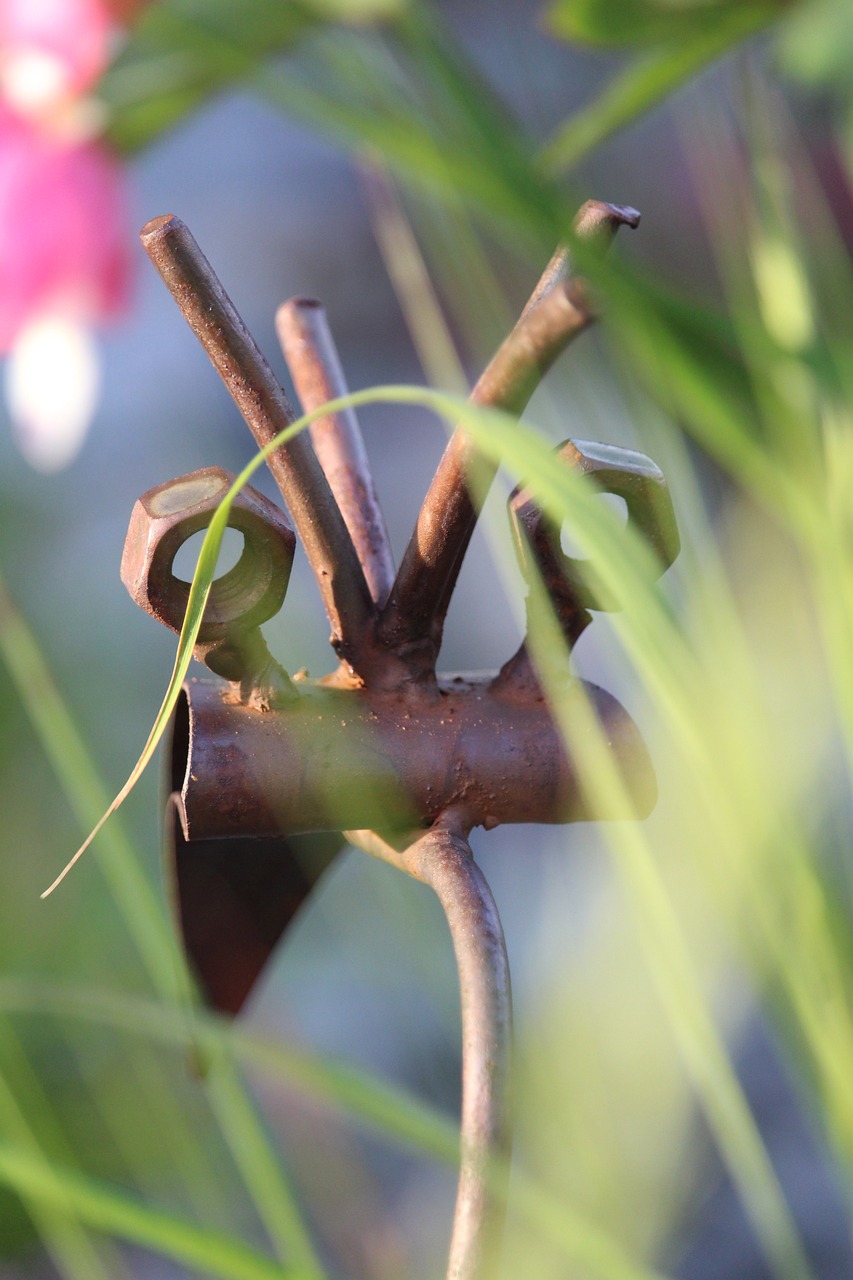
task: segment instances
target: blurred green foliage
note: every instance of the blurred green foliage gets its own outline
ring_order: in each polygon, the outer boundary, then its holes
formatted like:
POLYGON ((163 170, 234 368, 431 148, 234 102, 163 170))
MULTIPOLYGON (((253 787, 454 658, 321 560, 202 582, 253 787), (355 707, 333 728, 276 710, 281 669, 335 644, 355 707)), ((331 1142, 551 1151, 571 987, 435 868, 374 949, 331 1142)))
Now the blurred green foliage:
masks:
MULTIPOLYGON (((563 183, 586 157, 747 37, 738 86, 720 108, 716 81, 682 118, 684 158, 705 221, 714 285, 704 293, 621 257, 575 256, 606 304, 602 343, 561 394, 609 399, 667 473, 682 518, 682 568, 656 584, 635 547, 574 477, 555 473, 543 433, 484 414, 465 421, 481 449, 501 457, 511 480, 523 475, 628 605, 607 634, 632 676, 662 785, 659 812, 650 824, 609 824, 600 837, 613 869, 593 925, 577 924, 577 964, 560 963, 534 1008, 520 1010, 518 1152, 504 1270, 506 1276, 634 1278, 661 1275, 672 1261, 672 1242, 699 1202, 704 1172, 690 1154, 699 1109, 775 1276, 806 1280, 810 1263, 726 1050, 726 1035, 747 999, 764 1001, 849 1202, 853 1149, 849 816, 853 770, 853 524, 853 439, 849 253, 770 64, 831 104, 821 142, 849 141, 853 48, 847 4, 563 0, 541 8, 542 21, 559 39, 617 50, 603 88, 535 141, 466 52, 439 8, 412 2, 166 0, 150 5, 101 86, 115 142, 125 150, 149 146, 224 89, 249 88, 396 176, 439 294, 428 325, 484 293, 504 306, 503 275, 535 269, 569 226, 576 202, 563 183)), ((412 1098, 325 1061, 256 1040, 197 1011, 160 897, 119 819, 111 819, 93 847, 105 888, 96 908, 57 896, 51 939, 26 916, 36 886, 27 860, 9 859, 5 905, 20 927, 5 936, 0 994, 0 1179, 17 1197, 0 1196, 0 1236, 7 1251, 37 1233, 62 1277, 133 1274, 115 1241, 130 1241, 203 1276, 343 1275, 333 1219, 346 1194, 371 1199, 370 1166, 328 1118, 328 1108, 398 1144, 453 1164, 453 1121, 412 1098), (333 1154, 324 1164, 313 1136, 281 1156, 244 1081, 246 1069, 260 1070, 275 1101, 293 1089, 333 1154), (186 1077, 186 1052, 202 1044, 211 1067, 204 1085, 186 1077)), ((107 795, 81 734, 16 603, 0 590, 4 795, 64 793, 66 810, 37 805, 32 821, 45 857, 56 865, 106 808, 107 795)), ((584 782, 594 797, 618 790, 590 727, 565 718, 566 738, 581 737, 584 782)), ((372 1275, 421 1277, 438 1257, 375 1240, 372 1275)), ((547 628, 533 642, 559 716, 564 650, 547 628)), ((361 398, 420 401, 450 415, 460 410, 428 392, 387 389, 361 398)), ((531 413, 559 423, 557 390, 531 413)), ((406 917, 402 939, 415 950, 416 925, 406 917)), ((405 299, 414 322, 424 299, 405 299)))
POLYGON ((778 17, 791 6, 791 0, 663 0, 573 0, 556 0, 548 16, 553 30, 568 40, 586 42, 596 45, 631 47, 648 43, 676 43, 708 31, 715 27, 734 30, 734 22, 748 21, 759 26, 778 17))

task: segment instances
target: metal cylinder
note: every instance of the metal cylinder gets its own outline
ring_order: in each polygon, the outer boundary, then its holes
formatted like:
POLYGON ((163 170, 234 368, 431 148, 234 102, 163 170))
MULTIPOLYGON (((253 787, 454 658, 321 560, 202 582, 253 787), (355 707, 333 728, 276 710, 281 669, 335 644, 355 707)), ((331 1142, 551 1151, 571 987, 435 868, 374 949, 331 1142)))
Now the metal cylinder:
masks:
POLYGON ((549 823, 647 816, 656 801, 656 784, 648 752, 634 722, 616 699, 595 685, 573 680, 569 696, 589 699, 631 800, 630 812, 592 810, 545 700, 519 699, 492 687, 493 678, 443 677, 435 700, 423 702, 361 689, 335 689, 307 682, 299 684, 300 696, 287 706, 266 713, 235 703, 230 689, 218 683, 192 680, 185 685, 172 733, 171 787, 180 794, 179 813, 185 837, 191 840, 236 836, 271 837, 311 831, 375 828, 386 831, 425 828, 450 807, 462 815, 469 827, 528 822, 549 823))

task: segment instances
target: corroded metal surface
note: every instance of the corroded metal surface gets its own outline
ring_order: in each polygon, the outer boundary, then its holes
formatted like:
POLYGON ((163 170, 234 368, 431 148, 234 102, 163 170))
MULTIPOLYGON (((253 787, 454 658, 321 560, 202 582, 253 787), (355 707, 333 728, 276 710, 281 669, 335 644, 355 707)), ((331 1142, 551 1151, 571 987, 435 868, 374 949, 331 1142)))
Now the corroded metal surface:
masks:
MULTIPOLYGON (((454 432, 444 452, 421 509, 380 623, 380 633, 387 645, 401 647, 422 656, 422 678, 428 679, 440 648, 445 617, 465 552, 476 524, 478 509, 498 470, 497 464, 479 457, 468 434, 460 427, 454 432), (475 466, 477 501, 470 487, 475 466)), ((567 253, 560 249, 548 265, 518 321, 477 382, 470 396, 473 403, 521 414, 538 383, 564 349, 596 320, 596 315, 583 282, 569 275, 567 253)), ((595 239, 614 235, 620 225, 636 226, 640 220, 636 211, 591 200, 584 205, 574 224, 578 236, 595 239)))
MULTIPOLYGON (((296 545, 295 534, 283 512, 259 492, 246 485, 234 499, 228 524, 243 535, 243 548, 236 566, 213 583, 193 654, 215 673, 241 685, 247 701, 266 707, 292 695, 291 680, 270 654, 259 627, 279 611, 286 593, 296 545)), ((173 564, 178 551, 191 536, 205 528, 236 477, 219 467, 201 469, 148 491, 134 505, 121 563, 121 578, 136 604, 179 635, 189 599, 190 584, 174 575, 173 564)))
MULTIPOLYGON (((384 521, 354 410, 348 409, 318 420, 309 427, 311 442, 337 502, 363 569, 373 602, 384 605, 394 580, 394 565, 384 521)), ((348 390, 323 306, 315 299, 293 298, 280 308, 276 317, 276 330, 304 411, 309 412, 347 394, 348 390)))
MULTIPOLYGON (((670 567, 678 555, 680 543, 674 511, 664 475, 652 460, 638 451, 582 440, 566 440, 555 449, 555 458, 565 466, 588 478, 598 491, 624 499, 628 522, 656 555, 658 576, 670 567)), ((534 563, 556 608, 560 621, 570 627, 569 612, 578 608, 618 612, 622 606, 600 583, 594 582, 591 564, 565 555, 561 548, 561 529, 545 516, 527 486, 518 486, 509 497, 509 507, 520 565, 525 576, 529 580, 534 563)))
MULTIPOLYGON (((526 641, 498 673, 474 677, 439 675, 436 668, 445 615, 483 494, 496 473, 460 428, 452 434, 396 576, 355 415, 329 417, 273 452, 268 461, 305 548, 331 623, 338 668, 321 681, 291 679, 269 655, 259 629, 283 599, 294 547, 285 517, 256 493, 235 502, 229 522, 242 530, 247 549, 238 567, 215 584, 195 654, 230 683, 189 681, 175 717, 170 757, 167 844, 173 898, 187 948, 209 1001, 231 1014, 240 1008, 280 936, 336 850, 339 833, 433 887, 446 912, 459 968, 463 1031, 463 1089, 460 1176, 448 1274, 454 1280, 485 1280, 494 1273, 510 1147, 509 1063, 511 1018, 508 967, 498 911, 467 842, 471 828, 509 822, 560 822, 645 816, 655 803, 656 785, 649 756, 635 723, 613 696, 560 670, 560 723, 578 706, 578 720, 603 741, 623 783, 625 809, 593 807, 580 780, 584 741, 573 733, 571 755, 541 689, 526 641), (477 464, 477 496, 469 488, 477 464)), ((180 220, 166 216, 146 225, 142 241, 261 446, 294 421, 294 411, 198 246, 180 220)), ((561 249, 550 262, 516 325, 474 388, 473 402, 519 413, 552 361, 596 318, 588 290, 561 249)), ((122 575, 137 603, 172 628, 179 629, 188 588, 170 572, 177 546, 210 519, 226 474, 211 468, 148 493, 133 512, 122 575)), ((548 599, 569 652, 596 609, 618 608, 583 565, 562 553, 561 534, 522 487, 510 501, 520 561, 529 585, 529 632, 548 599)), ((586 475, 594 488, 624 497, 630 522, 654 551, 653 569, 662 573, 678 552, 678 535, 663 475, 643 454, 570 440, 558 449, 558 463, 586 475)), ((296 299, 279 311, 278 330, 298 391, 309 410, 346 391, 343 376, 320 304, 296 299)), ((590 201, 575 220, 576 238, 607 243, 620 225, 637 226, 636 210, 590 201)))
MULTIPOLYGON (((142 243, 238 407, 259 446, 264 446, 295 421, 295 414, 285 394, 191 233, 179 218, 169 215, 151 220, 141 232, 142 243)), ((371 601, 365 578, 340 512, 307 435, 301 433, 272 453, 267 463, 281 491, 313 569, 332 628, 332 644, 338 654, 357 668, 363 659, 362 648, 370 637, 371 601)))
POLYGON ((184 836, 180 818, 181 798, 175 794, 167 801, 164 837, 165 868, 167 887, 184 946, 207 1001, 216 1009, 233 1015, 239 1012, 283 934, 343 844, 337 833, 319 833, 289 839, 213 838, 188 842, 184 836))
POLYGON ((185 709, 176 720, 172 748, 172 789, 179 791, 188 839, 217 836, 272 836, 318 830, 375 827, 388 831, 428 827, 450 808, 463 817, 467 828, 525 822, 554 823, 649 814, 656 796, 653 770, 639 730, 618 701, 599 687, 575 679, 568 683, 565 697, 589 702, 631 799, 630 810, 591 809, 545 698, 512 697, 493 689, 493 676, 482 679, 443 677, 436 698, 427 703, 391 693, 331 689, 309 683, 295 685, 300 694, 273 714, 261 715, 243 705, 221 684, 197 681, 185 686, 185 709))
POLYGON ((509 965, 500 917, 488 884, 475 862, 459 814, 450 809, 427 833, 413 843, 396 846, 368 831, 348 831, 347 836, 364 851, 391 863, 433 889, 445 912, 457 963, 462 1015, 462 1136, 457 1202, 447 1269, 448 1280, 486 1280, 497 1273, 511 1150, 510 1075, 512 1030, 512 1004, 509 965))

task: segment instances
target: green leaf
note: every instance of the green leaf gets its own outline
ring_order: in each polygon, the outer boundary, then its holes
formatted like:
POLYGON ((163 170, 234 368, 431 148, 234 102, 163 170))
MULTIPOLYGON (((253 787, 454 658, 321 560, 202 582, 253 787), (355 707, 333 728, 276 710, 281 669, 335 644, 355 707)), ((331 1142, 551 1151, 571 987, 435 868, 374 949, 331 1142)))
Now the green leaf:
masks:
POLYGON ((163 0, 146 8, 131 37, 102 80, 99 92, 110 113, 109 136, 121 150, 134 150, 152 141, 215 93, 245 79, 268 58, 293 47, 300 39, 329 20, 359 23, 388 18, 401 10, 403 0, 256 0, 242 0, 238 6, 227 0, 163 0))
POLYGON ((220 1232, 202 1228, 144 1204, 125 1192, 33 1154, 9 1143, 0 1145, 0 1180, 24 1197, 34 1200, 48 1208, 72 1215, 87 1226, 127 1240, 201 1271, 207 1275, 229 1280, 313 1280, 314 1273, 287 1267, 248 1248, 237 1240, 220 1232))
POLYGON ((813 0, 800 5, 780 34, 776 52, 783 68, 792 78, 813 89, 836 90, 848 103, 853 95, 851 72, 853 65, 853 24, 849 7, 834 0, 813 0))
POLYGON ((687 30, 683 40, 667 43, 653 52, 645 52, 634 60, 607 86, 596 100, 566 119, 540 153, 539 160, 550 175, 567 172, 601 143, 648 112, 701 70, 742 40, 754 34, 777 15, 777 7, 764 4, 748 4, 725 12, 718 21, 687 30))
POLYGON ((390 34, 325 31, 307 42, 281 66, 268 61, 253 74, 250 86, 280 109, 337 139, 343 146, 378 159, 408 184, 435 193, 456 206, 463 201, 493 223, 501 223, 504 236, 539 257, 566 233, 566 202, 555 183, 534 162, 528 138, 480 75, 452 44, 437 22, 419 16, 396 23, 390 34))
POLYGON ((708 35, 716 27, 729 25, 735 16, 741 21, 757 20, 759 24, 770 20, 788 6, 788 0, 557 0, 549 14, 549 24, 555 33, 569 40, 602 46, 618 46, 681 41, 702 34, 708 35))

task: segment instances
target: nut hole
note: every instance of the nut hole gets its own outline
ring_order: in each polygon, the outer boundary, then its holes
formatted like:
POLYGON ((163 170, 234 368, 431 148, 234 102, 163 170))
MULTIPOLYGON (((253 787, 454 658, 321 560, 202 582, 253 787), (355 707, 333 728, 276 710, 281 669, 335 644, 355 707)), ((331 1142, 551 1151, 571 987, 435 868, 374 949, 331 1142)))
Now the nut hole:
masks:
MULTIPOLYGON (((179 548, 172 563, 172 573, 179 582, 188 587, 192 579, 207 529, 200 529, 191 535, 179 548)), ((240 530, 228 526, 224 533, 217 565, 216 583, 226 576, 239 562, 245 552, 245 537, 240 530)))
MULTIPOLYGON (((619 495, 602 492, 599 500, 606 506, 617 521, 620 528, 626 527, 628 522, 628 509, 625 499, 619 495)), ((586 554, 575 539, 572 532, 570 522, 564 522, 560 536, 560 544, 563 554, 574 560, 581 560, 586 558, 586 554)))

